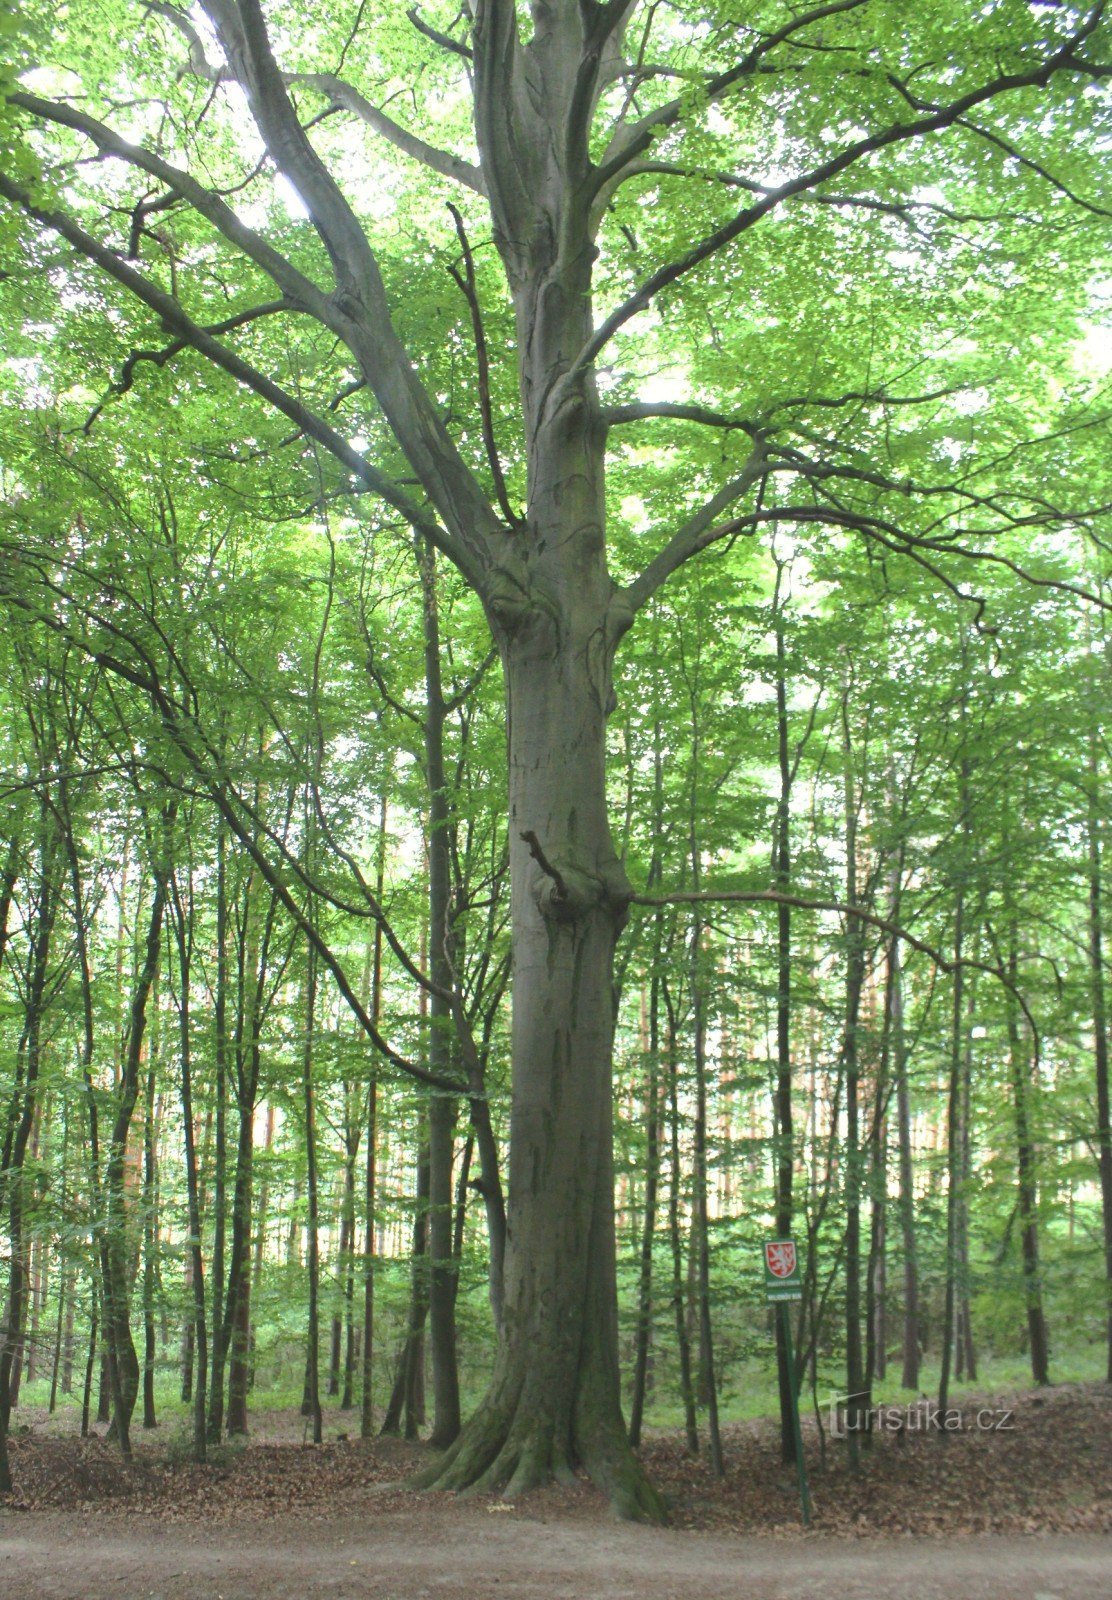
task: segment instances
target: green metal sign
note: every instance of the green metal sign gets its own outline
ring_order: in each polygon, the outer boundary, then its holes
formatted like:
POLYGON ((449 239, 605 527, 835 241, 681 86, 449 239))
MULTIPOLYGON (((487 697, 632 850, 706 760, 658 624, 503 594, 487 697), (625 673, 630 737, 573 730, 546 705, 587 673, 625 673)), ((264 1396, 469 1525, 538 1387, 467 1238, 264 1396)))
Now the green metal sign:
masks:
POLYGON ((771 1303, 786 1301, 799 1301, 802 1297, 802 1288, 799 1259, 795 1243, 792 1239, 778 1239, 764 1242, 763 1251, 766 1302, 771 1303))

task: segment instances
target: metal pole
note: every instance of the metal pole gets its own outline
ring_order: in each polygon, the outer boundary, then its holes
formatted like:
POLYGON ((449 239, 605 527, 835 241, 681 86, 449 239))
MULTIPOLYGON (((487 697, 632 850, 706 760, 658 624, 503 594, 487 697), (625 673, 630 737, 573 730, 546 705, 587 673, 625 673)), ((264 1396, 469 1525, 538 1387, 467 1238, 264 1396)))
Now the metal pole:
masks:
POLYGON ((791 1302, 781 1301, 779 1307, 782 1323, 790 1392, 793 1433, 802 1519, 804 1528, 811 1526, 811 1505, 803 1449, 799 1408, 798 1389, 791 1333, 790 1314, 791 1302))

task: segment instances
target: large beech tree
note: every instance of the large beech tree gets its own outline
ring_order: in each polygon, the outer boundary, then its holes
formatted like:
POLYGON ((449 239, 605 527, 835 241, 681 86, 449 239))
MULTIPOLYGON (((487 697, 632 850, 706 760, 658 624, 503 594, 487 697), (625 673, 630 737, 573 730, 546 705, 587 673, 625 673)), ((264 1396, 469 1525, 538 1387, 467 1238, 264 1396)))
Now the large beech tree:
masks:
MULTIPOLYGON (((97 268, 140 322, 115 383, 132 406, 153 367, 187 375, 196 355, 227 374, 230 437, 244 417, 232 387, 249 391, 333 461, 334 482, 373 495, 457 568, 479 598, 501 657, 506 686, 513 923, 513 1074, 503 1322, 488 1395, 429 1478, 438 1485, 523 1488, 584 1465, 627 1515, 663 1514, 627 1442, 619 1404, 611 1135, 612 961, 634 894, 611 834, 605 746, 619 642, 674 572, 709 548, 778 523, 850 529, 967 593, 954 552, 1019 565, 1008 535, 1083 517, 1080 501, 1042 494, 1020 393, 1038 357, 1008 372, 1050 288, 1065 319, 1084 294, 1103 210, 1095 133, 1110 55, 1104 6, 1022 0, 904 7, 877 0, 686 0, 668 7, 639 0, 486 1, 401 14, 380 3, 76 1, 64 15, 30 5, 8 77, 0 194, 27 224, 27 264, 51 259, 45 233, 97 268), (448 406, 414 318, 456 340, 462 296, 471 335, 468 405, 448 406), (984 413, 989 378, 1006 393, 970 470, 968 416, 984 413), (982 329, 981 366, 956 342, 969 317, 982 329), (406 231, 427 241, 399 266, 406 231), (836 351, 823 335, 833 317, 844 319, 836 351), (607 498, 608 464, 626 493, 607 498)), ((201 759, 170 699, 159 710, 191 760, 201 759)))

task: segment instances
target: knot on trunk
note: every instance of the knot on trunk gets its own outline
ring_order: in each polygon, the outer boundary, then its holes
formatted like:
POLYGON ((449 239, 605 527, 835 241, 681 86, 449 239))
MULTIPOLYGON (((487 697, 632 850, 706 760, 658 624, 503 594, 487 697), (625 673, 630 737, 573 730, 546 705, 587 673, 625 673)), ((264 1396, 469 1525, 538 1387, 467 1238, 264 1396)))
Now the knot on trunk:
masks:
POLYGON ((620 928, 627 916, 632 890, 621 864, 615 859, 604 872, 590 872, 566 863, 558 864, 548 858, 534 830, 521 832, 520 838, 529 846, 530 853, 543 875, 534 888, 534 899, 542 915, 554 921, 568 923, 579 919, 595 908, 608 911, 620 928))

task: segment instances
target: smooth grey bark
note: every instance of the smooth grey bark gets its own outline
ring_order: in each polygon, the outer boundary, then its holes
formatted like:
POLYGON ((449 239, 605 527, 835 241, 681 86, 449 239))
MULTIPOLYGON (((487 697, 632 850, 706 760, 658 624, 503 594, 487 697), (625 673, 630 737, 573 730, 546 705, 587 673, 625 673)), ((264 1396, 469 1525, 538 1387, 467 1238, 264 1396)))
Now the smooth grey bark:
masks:
MULTIPOLYGON (((149 1000, 159 966, 163 916, 167 902, 170 867, 166 854, 168 843, 159 842, 159 858, 154 862, 152 894, 142 961, 133 990, 124 1045, 121 1080, 114 1115, 104 1183, 106 1201, 104 1310, 106 1335, 111 1355, 113 1403, 112 1427, 123 1457, 131 1458, 130 1423, 139 1389, 140 1369, 130 1327, 130 1247, 127 1230, 125 1171, 127 1142, 139 1090, 149 1000)), ((159 825, 168 832, 173 816, 162 818, 159 825)))
POLYGON ((223 1429, 225 1352, 222 1321, 226 1279, 225 1263, 227 1211, 228 985, 228 941, 229 917, 226 831, 222 823, 218 823, 216 873, 216 973, 213 1003, 213 1050, 215 1073, 214 1097, 215 1101, 213 1171, 213 1236, 210 1280, 212 1305, 211 1370, 208 1381, 207 1439, 210 1444, 219 1444, 223 1429))
POLYGON ((1087 844, 1088 932, 1090 987, 1093 1024, 1095 1084, 1096 1091, 1098 1167, 1102 1201, 1102 1219, 1107 1305, 1107 1379, 1112 1383, 1112 1098, 1109 1079, 1108 1014, 1104 970, 1104 900, 1102 819, 1099 805, 1101 792, 1098 739, 1094 730, 1089 739, 1088 765, 1087 844))
POLYGON ((902 970, 898 941, 893 938, 888 951, 889 979, 886 996, 890 1019, 891 1044, 897 1103, 897 1133, 899 1176, 899 1214, 903 1262, 902 1386, 917 1391, 919 1386, 919 1282, 914 1183, 908 1054, 904 1021, 902 970))
MULTIPOLYGON (((861 1221, 862 1157, 859 1123, 860 1006, 865 974, 864 932, 856 917, 846 918, 846 964, 844 1026, 842 1045, 846 1100, 846 1144, 845 1317, 848 1444, 851 1461, 856 1464, 859 1437, 864 1433, 870 1402, 866 1393, 861 1333, 861 1221)), ((843 790, 846 864, 846 905, 858 906, 858 795, 849 718, 850 691, 848 684, 842 695, 843 790)))
MULTIPOLYGON (((365 1439, 372 1437, 374 1429, 373 1391, 374 1306, 376 1248, 376 1215, 378 1132, 378 1080, 372 1063, 367 1090, 364 1194, 365 1235, 362 1264, 363 1295, 360 1424, 360 1436, 365 1439)), ((370 970, 363 981, 365 990, 369 979, 369 1013, 374 1027, 380 1022, 382 995, 383 934, 381 923, 376 923, 370 949, 370 970)), ((380 800, 376 849, 376 895, 381 904, 384 885, 388 811, 386 789, 384 784, 380 800)))
POLYGON ((176 874, 171 881, 178 966, 179 1060, 189 1238, 187 1264, 187 1277, 192 1311, 187 1325, 189 1334, 188 1363, 183 1372, 183 1401, 192 1404, 193 1424, 192 1448, 194 1461, 205 1462, 207 1454, 206 1402, 207 1398, 207 1336, 202 1212, 194 1118, 190 983, 191 979, 194 935, 192 881, 188 880, 188 894, 183 898, 176 874))
POLYGON ((58 910, 59 888, 55 867, 59 846, 44 805, 40 811, 39 888, 30 928, 29 975, 24 1005, 24 1021, 16 1062, 16 1081, 11 1108, 11 1140, 4 1152, 3 1166, 8 1214, 8 1284, 4 1326, 0 1336, 0 1493, 9 1494, 13 1489, 8 1450, 8 1434, 22 1351, 24 1316, 29 1285, 24 1234, 27 1206, 25 1159, 35 1123, 51 943, 58 910))
POLYGON ((662 942, 659 916, 654 922, 653 959, 648 1010, 648 1078, 645 1095, 645 1188, 639 1264, 638 1311, 629 1428, 630 1443, 639 1447, 648 1386, 653 1320, 653 1248, 655 1240, 658 1197, 663 1104, 660 1085, 660 977, 658 969, 662 942))
POLYGON ((419 1424, 423 1419, 424 1329, 428 1311, 428 1207, 430 1178, 427 1118, 422 1116, 417 1156, 411 1252, 410 1292, 406 1330, 399 1355, 394 1383, 381 1428, 382 1435, 399 1435, 404 1414, 405 1437, 417 1439, 419 1424))
MULTIPOLYGON (((143 1133, 143 1193, 144 1215, 142 1298, 144 1331, 143 1390, 143 1427, 150 1430, 157 1426, 154 1379, 156 1350, 155 1299, 158 1263, 157 1177, 154 1127, 155 1121, 155 1064, 157 1049, 152 1025, 151 1052, 146 1079, 143 1133)), ((154 996, 154 1017, 157 1018, 157 991, 154 996)))
POLYGON ((1043 1302, 1039 1256, 1037 1155, 1031 1125, 1032 1082, 1030 1064, 1023 1046, 1014 994, 1019 978, 1017 932, 1014 922, 1010 925, 1007 967, 1010 989, 1006 997, 1006 1012, 1017 1159, 1017 1191, 1029 1349, 1033 1381, 1038 1385, 1049 1384, 1049 1337, 1043 1302))
POLYGON ((310 1419, 314 1444, 322 1441, 322 1417, 319 1387, 319 1210, 317 1176, 315 1100, 313 1073, 317 986, 316 953, 311 946, 308 951, 304 996, 305 1028, 302 1052, 302 1083, 307 1175, 308 1286, 309 1290, 305 1390, 302 1413, 310 1419))
POLYGON ((350 1410, 354 1402, 355 1335, 354 1318, 355 1272, 355 1170, 362 1129, 359 1092, 356 1085, 345 1085, 344 1176, 341 1254, 343 1309, 343 1375, 340 1410, 350 1410))
POLYGON ((958 1379, 975 1380, 977 1375, 975 1348, 972 1329, 970 1288, 971 1276, 969 1244, 969 1192, 972 1174, 972 1077, 973 1057, 972 1024, 975 1013, 976 969, 970 975, 966 1022, 962 1050, 961 1110, 960 1119, 958 1219, 958 1279, 955 1312, 956 1317, 955 1336, 956 1357, 955 1374, 958 1379))
POLYGON ((678 1020, 667 980, 662 978, 661 986, 668 1017, 667 1048, 667 1076, 670 1176, 668 1204, 668 1225, 671 1265, 671 1302, 676 1329, 679 1360, 681 1397, 684 1409, 686 1449, 690 1455, 697 1455, 699 1446, 690 1343, 685 1306, 682 1234, 680 1212, 683 1182, 680 1139, 678 1020))
MULTIPOLYGON (((417 552, 422 584, 425 669, 424 748, 429 801, 428 838, 429 888, 429 972, 435 986, 429 1002, 428 1067, 445 1077, 451 1068, 454 975, 449 957, 452 821, 444 756, 445 702, 442 684, 435 552, 431 542, 418 540, 417 552)), ((429 1140, 428 1293, 434 1412, 431 1444, 442 1449, 452 1444, 459 1433, 461 1422, 455 1319, 456 1262, 453 1247, 453 1166, 456 1105, 454 1097, 433 1092, 428 1107, 429 1140)))
POLYGON ((939 1410, 944 1413, 947 1405, 956 1329, 956 1312, 958 1292, 961 1166, 962 1065, 963 1061, 962 1036, 964 1017, 964 979, 965 899, 963 885, 959 883, 956 896, 954 917, 953 994, 947 1097, 947 1175, 945 1286, 939 1388, 939 1410))
MULTIPOLYGON (((793 1217, 794 1138, 791 1039, 792 920, 791 907, 784 901, 777 908, 776 1082, 774 1096, 774 1152, 777 1237, 791 1236, 793 1217)), ((776 698, 777 755, 780 783, 774 824, 773 859, 774 887, 785 895, 790 890, 791 864, 790 806, 793 772, 789 748, 788 687, 782 592, 785 564, 777 559, 773 607, 776 654, 775 694, 776 698)), ((784 1318, 774 1317, 779 1398, 781 1459, 786 1465, 795 1463, 795 1437, 793 1419, 793 1383, 798 1383, 800 1375, 789 1370, 784 1318)))

